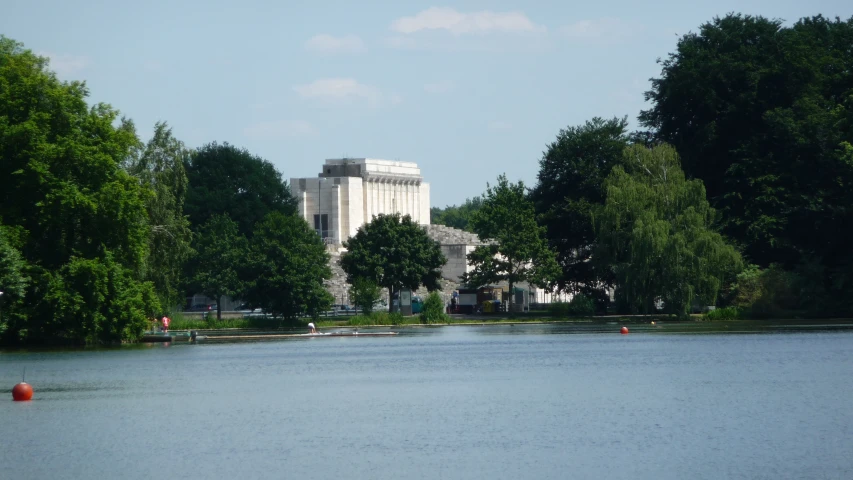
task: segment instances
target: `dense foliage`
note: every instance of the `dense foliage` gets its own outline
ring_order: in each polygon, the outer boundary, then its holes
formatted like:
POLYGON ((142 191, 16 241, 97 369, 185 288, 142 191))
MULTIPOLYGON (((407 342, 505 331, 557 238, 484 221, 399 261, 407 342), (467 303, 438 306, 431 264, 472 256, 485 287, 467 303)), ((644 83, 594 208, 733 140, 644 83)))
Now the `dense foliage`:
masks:
MULTIPOLYGON (((544 237, 545 229, 537 224, 532 202, 527 198, 523 182, 511 183, 501 174, 495 187, 487 186, 482 207, 472 215, 471 225, 481 240, 488 243, 476 247, 467 257, 471 270, 463 275, 462 281, 470 286, 481 287, 507 281, 510 292, 514 292, 514 286, 522 281, 537 286, 548 286, 560 272, 554 253, 548 246, 544 237)), ((510 295, 509 309, 512 313, 513 295, 510 295)))
POLYGON ((214 215, 197 230, 194 241, 195 254, 187 268, 191 276, 188 284, 208 297, 217 301, 217 319, 221 319, 221 300, 223 296, 237 297, 246 291, 245 279, 245 268, 249 253, 249 242, 238 230, 238 224, 225 215, 214 215))
POLYGON ((148 214, 148 252, 143 277, 154 285, 160 304, 167 308, 183 304, 182 278, 184 264, 192 253, 189 221, 184 214, 183 208, 187 185, 184 163, 189 153, 182 143, 173 136, 171 130, 164 121, 155 125, 153 138, 135 155, 129 158, 125 167, 129 173, 137 177, 146 190, 145 201, 148 214))
POLYGON ((193 152, 186 165, 189 186, 186 198, 185 210, 193 227, 201 225, 214 215, 219 214, 227 215, 238 224, 238 231, 246 237, 250 237, 256 224, 263 219, 271 212, 277 212, 287 215, 294 215, 296 211, 296 199, 291 195, 289 187, 275 167, 269 162, 227 143, 221 145, 214 142, 203 146, 193 152))
POLYGON ((26 290, 16 303, 4 303, 5 341, 12 342, 82 341, 111 342, 136 339, 146 324, 146 316, 160 309, 151 283, 144 280, 144 269, 148 251, 148 226, 144 187, 120 167, 138 144, 132 123, 118 117, 118 112, 104 103, 89 108, 86 103, 88 91, 84 82, 60 82, 48 68, 48 60, 23 49, 22 45, 0 35, 0 211, 5 237, 0 264, 17 265, 13 270, 27 278, 26 290))
POLYGON ((269 213, 256 227, 250 246, 251 255, 246 283, 246 299, 252 304, 275 316, 293 319, 303 315, 315 316, 329 309, 334 299, 325 287, 324 281, 331 278, 330 258, 321 239, 303 218, 274 211, 269 213))
POLYGON ((611 268, 616 280, 617 301, 632 313, 652 313, 656 308, 656 302, 660 300, 666 313, 687 314, 694 302, 704 305, 715 305, 723 283, 742 269, 740 254, 712 229, 715 213, 710 207, 701 181, 685 179, 676 152, 671 146, 661 145, 651 149, 636 145, 625 149, 624 166, 616 166, 605 181, 607 195, 605 205, 596 216, 595 223, 598 242, 594 260, 604 268, 611 268))
POLYGON ((440 295, 436 292, 430 292, 423 304, 423 308, 420 316, 421 318, 421 322, 425 324, 438 323, 447 323, 449 320, 449 315, 446 314, 444 303, 440 295))
POLYGON ((681 155, 686 175, 703 180, 712 205, 720 211, 723 232, 742 247, 747 260, 764 268, 776 263, 785 270, 794 272, 820 292, 822 314, 849 314, 853 309, 853 254, 847 232, 853 231, 853 54, 853 20, 830 20, 819 16, 802 19, 787 28, 780 20, 732 14, 704 23, 697 32, 681 36, 675 52, 662 62, 662 72, 645 96, 653 105, 639 117, 657 140, 671 143, 681 155))
MULTIPOLYGON (((378 285, 389 290, 390 300, 402 288, 417 289, 422 285, 431 291, 440 289, 441 267, 446 263, 446 259, 442 253, 439 244, 430 238, 423 227, 414 222, 409 215, 401 216, 397 214, 381 214, 374 217, 370 222, 359 228, 356 234, 342 244, 348 251, 341 256, 340 264, 347 276, 347 281, 351 284, 357 278, 369 279, 378 285)), ((390 301, 389 308, 394 310, 394 302, 390 301)))
POLYGON ((436 207, 430 209, 430 220, 432 224, 444 225, 466 231, 473 232, 470 223, 470 219, 473 213, 480 209, 482 205, 482 198, 478 196, 471 199, 466 199, 462 205, 456 206, 457 205, 448 206, 443 209, 436 207))
POLYGON ((369 279, 356 277, 352 281, 348 291, 349 297, 354 305, 359 308, 362 315, 370 316, 372 313, 376 304, 380 300, 381 292, 381 288, 373 281, 369 279))
POLYGON ((555 141, 549 145, 541 160, 537 183, 530 195, 540 224, 546 227, 546 236, 551 247, 556 251, 561 273, 556 279, 555 285, 562 291, 581 293, 597 299, 601 303, 606 297, 603 288, 614 280, 605 271, 596 271, 590 259, 595 245, 595 234, 592 224, 592 209, 603 204, 605 196, 603 182, 614 166, 622 164, 624 147, 628 144, 627 119, 614 118, 607 120, 596 117, 582 125, 569 127, 560 131, 555 141))

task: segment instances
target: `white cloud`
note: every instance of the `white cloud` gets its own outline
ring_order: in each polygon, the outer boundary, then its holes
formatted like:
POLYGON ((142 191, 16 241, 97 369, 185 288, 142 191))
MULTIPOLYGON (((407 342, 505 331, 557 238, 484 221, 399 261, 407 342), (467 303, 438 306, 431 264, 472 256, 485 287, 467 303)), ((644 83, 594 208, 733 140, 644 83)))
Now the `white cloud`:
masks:
POLYGON ((247 137, 262 138, 268 138, 291 137, 307 136, 316 134, 314 127, 308 122, 299 120, 295 121, 287 120, 281 120, 277 121, 271 121, 255 123, 244 128, 243 132, 247 137))
POLYGON ((293 88, 301 97, 333 103, 345 103, 355 101, 365 101, 370 105, 374 107, 385 101, 394 104, 399 104, 403 98, 396 94, 385 95, 376 87, 363 84, 352 78, 330 78, 316 80, 310 84, 298 85, 293 88))
POLYGON ((310 51, 325 53, 360 53, 366 51, 366 46, 359 36, 351 35, 337 37, 326 34, 321 34, 313 37, 305 42, 305 48, 310 51))
POLYGON ((428 93, 438 94, 442 93, 446 93, 452 90, 454 87, 453 83, 448 81, 441 81, 443 82, 432 83, 424 85, 424 90, 428 93))
POLYGON ((91 58, 84 56, 78 56, 66 54, 58 54, 47 52, 38 52, 38 55, 48 57, 50 58, 49 68, 61 76, 65 76, 73 74, 83 70, 91 64, 91 58))
POLYGON ((614 40, 624 38, 632 35, 642 30, 641 26, 635 23, 624 21, 618 18, 607 17, 603 18, 590 20, 582 20, 560 28, 559 31, 562 35, 570 38, 582 40, 601 40, 599 39, 614 40))
POLYGON ((412 16, 398 18, 392 22, 391 29, 396 32, 404 34, 411 34, 416 32, 434 30, 445 30, 455 35, 472 34, 482 34, 494 32, 511 33, 525 33, 542 32, 547 29, 543 26, 537 25, 521 12, 501 12, 483 11, 468 13, 463 13, 451 8, 437 7, 432 7, 412 16))
POLYGON ((488 124, 488 128, 491 130, 504 131, 509 130, 513 127, 510 123, 502 121, 493 121, 488 124))

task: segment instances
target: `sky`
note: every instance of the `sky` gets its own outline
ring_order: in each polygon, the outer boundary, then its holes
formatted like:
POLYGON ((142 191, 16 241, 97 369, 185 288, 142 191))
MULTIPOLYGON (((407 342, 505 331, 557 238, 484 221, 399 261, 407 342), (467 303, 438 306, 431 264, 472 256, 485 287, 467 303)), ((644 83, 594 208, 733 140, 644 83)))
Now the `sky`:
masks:
POLYGON ((594 117, 627 117, 633 130, 640 111, 649 107, 642 94, 661 70, 656 61, 674 51, 678 37, 717 17, 733 12, 783 19, 788 25, 805 16, 851 17, 853 5, 842 0, 715 0, 636 2, 628 0, 594 1, 462 1, 438 3, 414 1, 325 1, 312 4, 271 0, 207 1, 158 0, 134 1, 0 0, 0 33, 24 44, 25 48, 51 58, 50 66, 62 80, 86 80, 92 102, 107 102, 135 122, 140 137, 147 142, 156 121, 166 121, 189 148, 215 141, 240 146, 273 163, 285 179, 318 176, 325 158, 374 158, 416 162, 431 188, 431 206, 457 205, 478 195, 501 174, 534 187, 542 154, 563 128, 579 125, 594 117))

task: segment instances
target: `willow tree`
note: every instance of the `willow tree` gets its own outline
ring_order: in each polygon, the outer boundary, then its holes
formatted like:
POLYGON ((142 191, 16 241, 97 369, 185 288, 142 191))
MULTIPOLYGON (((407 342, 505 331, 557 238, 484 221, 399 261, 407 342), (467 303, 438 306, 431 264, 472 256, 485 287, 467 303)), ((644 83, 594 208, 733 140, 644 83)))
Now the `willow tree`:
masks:
POLYGON ((533 204, 526 196, 526 190, 523 182, 511 183, 501 174, 495 187, 487 185, 487 190, 483 197, 482 207, 472 215, 471 222, 474 232, 487 244, 478 246, 466 256, 473 270, 464 274, 462 280, 469 285, 479 287, 506 281, 508 285, 510 294, 509 312, 512 312, 513 289, 518 282, 526 282, 538 286, 549 286, 559 274, 560 270, 555 258, 555 253, 549 247, 545 238, 545 228, 537 224, 533 204))
POLYGON ((162 306, 169 308, 184 302, 180 287, 184 265, 191 253, 191 234, 188 217, 184 215, 183 207, 188 185, 184 164, 190 155, 182 142, 175 138, 166 123, 158 121, 155 125, 153 137, 138 154, 132 157, 126 169, 138 179, 147 192, 145 196, 149 222, 148 253, 145 264, 144 277, 153 283, 162 306))
POLYGON ((598 243, 593 261, 612 271, 616 279, 617 295, 632 312, 648 313, 654 310, 655 302, 661 300, 667 313, 686 314, 694 301, 713 306, 723 282, 741 270, 743 264, 739 253, 712 228, 715 215, 706 198, 704 186, 700 180, 687 180, 681 168, 678 156, 670 145, 660 145, 651 149, 637 145, 625 148, 623 166, 616 166, 605 181, 606 202, 594 217, 598 243))

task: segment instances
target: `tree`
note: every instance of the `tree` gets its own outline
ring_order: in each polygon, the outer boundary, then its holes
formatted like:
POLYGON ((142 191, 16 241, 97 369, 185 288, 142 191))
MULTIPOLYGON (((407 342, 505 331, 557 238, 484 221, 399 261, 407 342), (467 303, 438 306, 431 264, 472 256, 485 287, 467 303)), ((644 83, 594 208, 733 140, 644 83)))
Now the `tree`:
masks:
MULTIPOLYGON (((351 285, 356 278, 368 279, 389 290, 389 299, 393 300, 396 293, 405 287, 414 290, 423 285, 430 291, 440 289, 441 267, 446 263, 446 259, 442 253, 439 244, 428 236, 424 228, 419 225, 408 215, 402 217, 398 214, 381 214, 374 217, 372 221, 359 228, 355 235, 342 244, 347 251, 341 256, 340 264, 347 276, 347 280, 351 285)), ((389 301, 390 312, 395 310, 394 301, 389 301)))
POLYGON ((215 215, 201 226, 194 240, 195 257, 191 260, 191 285, 199 289, 204 295, 217 300, 217 319, 221 319, 221 300, 223 296, 233 297, 241 294, 247 289, 241 273, 245 267, 248 257, 248 241, 238 230, 238 225, 226 215, 215 215))
POLYGON ((423 309, 421 315, 421 322, 425 324, 444 322, 448 322, 449 318, 445 311, 445 305, 440 295, 436 292, 430 292, 423 304, 423 309))
POLYGON ((681 315, 687 314, 695 299, 703 305, 714 305, 721 286, 725 281, 733 278, 743 268, 739 253, 712 229, 715 213, 708 203, 701 180, 686 180, 680 166, 677 154, 671 146, 663 145, 650 149, 637 145, 626 148, 624 166, 616 166, 605 181, 607 194, 605 204, 596 216, 597 247, 594 258, 597 263, 614 272, 619 300, 633 313, 649 313, 654 311, 656 302, 661 299, 667 312, 681 315))
POLYGON ((139 154, 132 157, 126 169, 139 180, 148 193, 145 197, 149 223, 148 254, 145 264, 144 278, 153 283, 160 302, 165 307, 171 307, 183 302, 183 293, 181 289, 183 266, 192 253, 190 224, 183 211, 187 187, 187 180, 184 164, 189 153, 181 142, 173 137, 171 129, 163 122, 158 122, 155 126, 153 137, 139 154))
POLYGON ((351 300, 360 310, 365 315, 371 315, 376 303, 380 298, 381 293, 381 289, 376 283, 369 279, 357 277, 353 279, 348 293, 351 300))
POLYGON ((248 284, 246 297, 250 304, 259 306, 273 315, 293 319, 305 314, 315 317, 321 312, 328 310, 334 299, 324 286, 324 280, 331 279, 330 257, 323 242, 305 220, 294 215, 285 215, 279 212, 271 212, 257 225, 251 241, 250 280, 248 284))
POLYGON ((35 55, 18 43, 0 35, 0 212, 3 223, 19 235, 19 252, 26 263, 29 280, 17 321, 6 330, 5 341, 30 343, 60 341, 109 343, 136 340, 146 324, 146 315, 152 315, 159 307, 142 275, 148 250, 148 227, 143 188, 119 166, 139 143, 133 125, 107 104, 98 104, 90 108, 85 101, 89 91, 83 82, 60 82, 48 68, 48 59, 35 55))
POLYGON ((16 232, 8 227, 2 225, 2 219, 0 219, 0 339, 5 332, 11 317, 16 324, 18 313, 25 297, 27 288, 30 280, 26 274, 27 265, 18 248, 20 241, 20 232, 16 232))
POLYGON ((282 180, 281 175, 271 163, 227 143, 220 145, 214 142, 201 147, 192 153, 186 167, 189 184, 186 200, 185 211, 194 226, 201 225, 215 214, 226 214, 238 223, 240 233, 248 238, 252 236, 253 227, 269 213, 275 211, 288 215, 295 214, 297 203, 286 182, 282 180))
POLYGON ((556 252, 561 273, 556 279, 555 285, 559 290, 585 294, 601 301, 606 298, 603 287, 613 282, 612 278, 594 270, 594 265, 590 260, 595 244, 595 234, 592 224, 592 211, 596 206, 603 205, 605 196, 603 182, 614 166, 622 162, 623 151, 628 142, 626 118, 606 120, 596 117, 582 125, 561 130, 554 142, 549 145, 541 160, 537 183, 530 194, 540 224, 546 227, 546 236, 550 245, 556 252))
POLYGON ((478 211, 482 204, 482 197, 475 197, 472 199, 466 199, 462 205, 458 206, 448 206, 443 209, 436 207, 430 208, 431 224, 437 224, 444 225, 462 230, 471 232, 470 222, 470 218, 473 212, 478 211))
POLYGON ((486 245, 477 246, 467 257, 473 270, 463 275, 463 282, 476 287, 484 286, 504 281, 508 283, 510 295, 509 311, 512 312, 513 287, 520 282, 527 282, 532 285, 546 287, 560 274, 554 251, 549 248, 545 239, 545 228, 537 225, 533 203, 527 198, 523 181, 512 185, 503 174, 494 187, 488 186, 481 209, 472 215, 471 223, 474 231, 486 245))
POLYGON ((849 67, 853 61, 853 19, 833 21, 819 16, 802 19, 786 28, 780 20, 732 14, 704 23, 697 32, 680 37, 676 50, 661 62, 661 77, 653 80, 646 98, 653 106, 640 114, 641 123, 652 130, 658 139, 672 144, 681 156, 686 175, 704 181, 711 204, 721 212, 722 232, 741 245, 750 261, 764 267, 776 262, 792 270, 807 257, 815 258, 824 275, 814 279, 830 293, 825 299, 831 304, 853 293, 853 258, 845 232, 853 230, 853 166, 850 147, 853 142, 853 74, 849 67))

